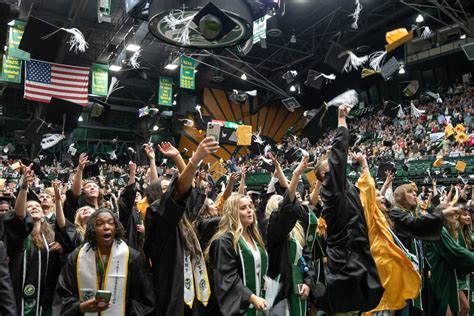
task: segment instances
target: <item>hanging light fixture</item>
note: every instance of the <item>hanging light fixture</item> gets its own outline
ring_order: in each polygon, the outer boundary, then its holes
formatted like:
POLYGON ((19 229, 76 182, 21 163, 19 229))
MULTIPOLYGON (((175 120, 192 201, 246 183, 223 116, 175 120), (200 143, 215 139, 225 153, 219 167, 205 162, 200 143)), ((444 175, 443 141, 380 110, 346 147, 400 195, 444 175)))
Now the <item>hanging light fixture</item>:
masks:
POLYGON ((421 23, 425 20, 424 19, 423 15, 419 14, 416 18, 416 23, 421 23))
POLYGON ((247 77, 245 73, 241 75, 241 79, 243 80, 247 80, 247 77))
POLYGON ((149 13, 149 31, 157 38, 169 44, 182 47, 203 48, 211 49, 216 48, 233 47, 246 41, 253 35, 253 21, 265 15, 267 10, 264 5, 258 1, 252 0, 214 0, 210 2, 206 0, 155 0, 150 4, 149 13))

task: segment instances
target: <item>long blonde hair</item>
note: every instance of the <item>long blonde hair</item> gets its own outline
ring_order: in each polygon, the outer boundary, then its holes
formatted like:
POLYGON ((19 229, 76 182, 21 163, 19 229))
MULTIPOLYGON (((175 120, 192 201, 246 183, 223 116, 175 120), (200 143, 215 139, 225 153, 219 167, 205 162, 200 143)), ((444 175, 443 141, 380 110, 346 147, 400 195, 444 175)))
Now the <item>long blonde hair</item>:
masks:
POLYGON ((76 210, 75 218, 74 222, 76 230, 77 231, 78 231, 82 238, 83 237, 84 237, 86 231, 87 221, 86 222, 84 225, 81 223, 80 217, 82 210, 86 208, 90 208, 93 209, 89 206, 83 206, 76 210))
MULTIPOLYGON (((223 216, 219 223, 218 231, 214 235, 209 243, 205 253, 205 257, 208 258, 209 254, 209 249, 213 242, 229 232, 233 234, 233 246, 236 252, 238 249, 238 242, 243 233, 243 227, 240 220, 240 207, 241 199, 250 197, 240 194, 231 195, 224 203, 223 208, 223 216)), ((255 209, 253 209, 254 215, 252 224, 248 227, 248 231, 252 238, 265 250, 265 245, 257 227, 255 209)))
POLYGON ((304 246, 306 241, 306 238, 303 226, 297 221, 295 225, 289 235, 290 238, 292 234, 295 239, 296 239, 301 246, 304 246))
POLYGON ((272 195, 267 202, 265 210, 265 219, 269 219, 271 214, 274 210, 278 208, 279 204, 283 199, 283 196, 276 194, 274 195, 272 195))
POLYGON ((416 211, 416 206, 410 206, 406 201, 405 197, 405 193, 408 193, 416 191, 415 190, 414 186, 411 184, 405 184, 398 186, 394 192, 394 195, 395 205, 400 208, 407 211, 416 211))

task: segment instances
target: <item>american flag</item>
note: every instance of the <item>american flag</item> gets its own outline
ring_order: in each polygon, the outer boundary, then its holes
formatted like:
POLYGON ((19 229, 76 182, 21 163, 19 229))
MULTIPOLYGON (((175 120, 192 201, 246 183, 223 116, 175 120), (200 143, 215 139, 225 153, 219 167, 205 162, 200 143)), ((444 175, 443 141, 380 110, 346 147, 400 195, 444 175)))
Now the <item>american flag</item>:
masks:
POLYGON ((49 103, 53 97, 65 100, 86 106, 88 102, 88 94, 89 68, 50 63, 34 60, 26 61, 25 74, 25 81, 24 98, 42 102, 49 103))

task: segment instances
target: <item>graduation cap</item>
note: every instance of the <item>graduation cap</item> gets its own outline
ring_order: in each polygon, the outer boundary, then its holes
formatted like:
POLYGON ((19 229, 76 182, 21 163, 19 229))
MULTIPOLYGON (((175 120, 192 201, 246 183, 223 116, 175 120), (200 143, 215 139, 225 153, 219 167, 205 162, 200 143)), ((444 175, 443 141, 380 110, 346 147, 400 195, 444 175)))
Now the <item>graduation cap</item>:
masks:
POLYGON ((395 119, 397 116, 399 109, 399 105, 396 103, 390 100, 388 100, 384 102, 383 114, 393 119, 395 119))
POLYGON ((454 130, 452 125, 450 124, 448 124, 445 128, 445 135, 446 137, 450 137, 454 134, 454 130))
POLYGON ((237 145, 237 130, 233 128, 223 127, 221 127, 220 133, 220 141, 218 141, 222 144, 237 145))
POLYGON ((83 172, 83 178, 86 179, 99 176, 100 175, 100 171, 99 166, 97 163, 93 163, 85 166, 83 172))
POLYGON ((195 123, 195 126, 197 130, 206 130, 207 128, 207 124, 212 121, 212 117, 208 116, 202 116, 198 113, 193 113, 193 119, 195 123))
POLYGON ((381 68, 380 72, 382 76, 385 81, 388 81, 395 72, 399 70, 400 66, 399 62, 398 61, 395 57, 393 57, 387 61, 381 68))
POLYGON ((275 167, 271 161, 271 160, 266 158, 260 157, 261 165, 260 163, 261 168, 262 168, 266 170, 271 173, 273 173, 274 172, 276 168, 275 167))
POLYGON ((465 169, 467 165, 464 161, 457 161, 455 167, 456 170, 462 173, 464 173, 465 169))
POLYGON ((36 144, 40 144, 45 134, 50 134, 54 131, 53 130, 50 123, 49 125, 46 121, 36 118, 26 127, 25 132, 25 136, 31 143, 36 144))
POLYGON ((442 166, 443 162, 443 161, 442 157, 437 157, 437 159, 433 162, 433 166, 438 168, 442 166))
POLYGON ((302 135, 306 137, 310 140, 312 144, 316 143, 328 130, 337 128, 337 107, 328 107, 326 111, 326 106, 322 106, 317 112, 314 116, 304 127, 302 131, 302 135))
POLYGON ((57 62, 60 55, 60 47, 66 39, 67 33, 65 32, 58 32, 58 27, 33 16, 30 16, 25 27, 23 35, 18 48, 30 53, 32 58, 50 62, 57 62), (46 38, 43 38, 55 32, 57 32, 53 35, 46 38))
POLYGON ((45 122, 52 123, 61 126, 61 130, 63 130, 63 133, 70 133, 76 128, 78 124, 78 120, 80 116, 83 111, 83 107, 75 103, 52 97, 50 104, 46 105, 46 109, 45 122))
POLYGON ((346 52, 348 51, 346 48, 339 44, 335 42, 331 42, 331 44, 328 52, 325 57, 324 62, 324 64, 328 65, 330 68, 336 71, 341 74, 343 73, 347 59, 346 52), (345 56, 346 58, 343 57, 345 56))
POLYGON ((57 179, 58 179, 63 183, 67 183, 69 181, 70 173, 69 171, 65 171, 67 172, 62 172, 57 174, 57 179))
POLYGON ((28 158, 24 157, 21 157, 20 159, 23 165, 28 166, 33 163, 32 168, 32 169, 37 177, 40 179, 44 179, 46 177, 45 173, 41 170, 40 160, 38 159, 32 160, 28 158))
POLYGON ((290 164, 296 161, 301 159, 302 155, 302 151, 298 148, 294 148, 294 147, 285 152, 284 156, 286 161, 290 164))
POLYGON ((198 27, 199 32, 201 33, 203 37, 209 41, 217 41, 226 35, 233 29, 238 25, 226 14, 215 5, 211 2, 210 2, 205 6, 194 16, 193 21, 198 27))
POLYGON ((320 73, 314 70, 310 69, 308 72, 307 78, 305 82, 303 83, 307 86, 318 90, 322 90, 321 89, 324 82, 324 77, 319 75, 321 74, 320 73))
POLYGON ((84 38, 84 36, 78 29, 74 28, 70 29, 60 28, 36 17, 30 16, 25 27, 23 35, 18 48, 30 53, 32 58, 52 62, 60 62, 58 60, 61 56, 61 46, 68 36, 70 36, 68 43, 70 46, 70 50, 74 50, 77 54, 78 51, 83 52, 87 49, 88 45, 84 38))
POLYGON ((384 162, 380 164, 377 171, 377 179, 384 181, 385 181, 386 177, 386 172, 389 171, 392 173, 395 173, 396 168, 394 163, 392 162, 384 162))

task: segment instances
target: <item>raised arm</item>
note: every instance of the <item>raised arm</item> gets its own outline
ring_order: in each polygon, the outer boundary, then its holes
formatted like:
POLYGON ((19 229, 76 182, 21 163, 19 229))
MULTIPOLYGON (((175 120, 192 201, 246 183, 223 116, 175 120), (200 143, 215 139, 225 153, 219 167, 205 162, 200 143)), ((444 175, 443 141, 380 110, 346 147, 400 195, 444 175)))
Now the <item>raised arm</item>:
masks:
POLYGON ((323 185, 327 191, 337 194, 345 190, 346 176, 346 172, 348 152, 349 133, 347 128, 346 117, 350 111, 350 107, 346 105, 341 105, 338 110, 338 128, 332 144, 332 148, 328 158, 329 171, 323 183, 323 185))
POLYGON ((171 143, 167 142, 161 142, 163 143, 157 145, 160 152, 165 156, 173 160, 175 163, 177 167, 179 172, 183 172, 186 166, 186 164, 180 153, 171 143))
POLYGON ((206 137, 201 142, 193 155, 189 160, 189 162, 186 166, 183 171, 179 176, 177 180, 175 189, 173 193, 173 198, 176 202, 181 201, 185 198, 192 186, 193 180, 194 175, 198 167, 202 160, 212 153, 216 152, 219 148, 219 144, 215 141, 213 137, 206 137))
POLYGON ((86 153, 81 153, 79 158, 79 162, 77 168, 76 174, 75 174, 71 190, 74 195, 76 196, 80 196, 82 187, 83 173, 84 168, 86 164, 88 161, 88 157, 86 153))
POLYGON ((131 161, 129 163, 129 177, 127 186, 131 186, 131 185, 135 184, 136 180, 136 168, 137 168, 136 164, 131 161))
POLYGON ((288 188, 289 185, 285 175, 284 174, 280 164, 277 159, 272 153, 268 153, 269 158, 271 159, 273 164, 275 167, 275 173, 279 181, 280 186, 283 188, 288 188))
POLYGON ((62 181, 56 180, 53 183, 54 193, 55 195, 54 200, 55 198, 56 218, 56 222, 59 228, 62 230, 66 227, 66 221, 64 213, 61 198, 62 187, 61 182, 62 181))
POLYGON ((241 180, 238 193, 243 195, 244 193, 245 195, 245 182, 247 170, 247 166, 245 165, 243 165, 241 169, 241 180))
POLYGON ((22 220, 26 217, 26 210, 27 194, 29 185, 33 182, 35 175, 33 169, 32 171, 33 164, 31 164, 27 167, 22 165, 22 172, 23 174, 20 181, 20 190, 16 199, 15 204, 15 212, 17 217, 22 220))
POLYGON ((158 181, 158 175, 156 165, 155 157, 155 153, 154 151, 149 144, 146 144, 144 149, 146 154, 149 161, 150 167, 150 182, 152 183, 156 181, 158 181))
POLYGON ((394 173, 387 170, 385 174, 386 174, 386 179, 380 191, 380 194, 383 196, 385 196, 386 191, 390 188, 392 187, 393 179, 395 178, 395 174, 394 173))
POLYGON ((311 205, 315 206, 319 204, 320 200, 320 195, 319 197, 321 186, 321 182, 317 180, 316 180, 314 184, 314 187, 310 195, 310 201, 311 205))
POLYGON ((238 174, 236 172, 232 172, 230 176, 224 191, 223 194, 223 199, 224 201, 232 195, 234 185, 238 178, 238 174))
POLYGON ((294 170, 292 178, 288 188, 288 196, 290 201, 293 202, 295 199, 296 190, 298 183, 299 179, 301 175, 307 167, 309 158, 308 156, 304 156, 299 164, 295 170, 294 170))

